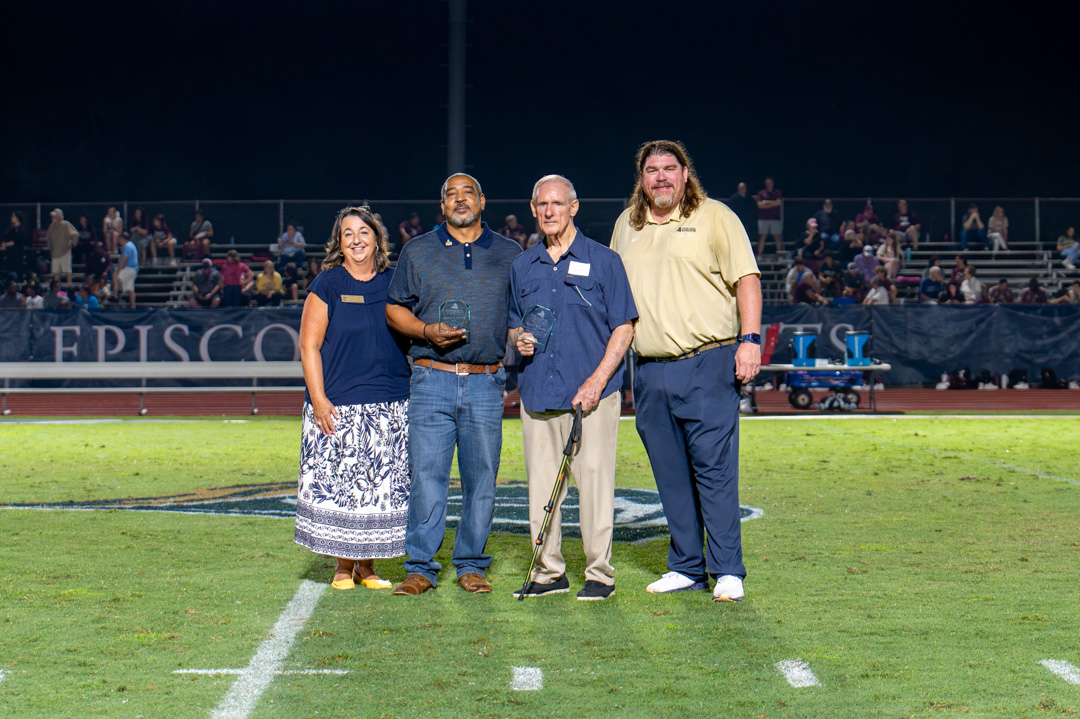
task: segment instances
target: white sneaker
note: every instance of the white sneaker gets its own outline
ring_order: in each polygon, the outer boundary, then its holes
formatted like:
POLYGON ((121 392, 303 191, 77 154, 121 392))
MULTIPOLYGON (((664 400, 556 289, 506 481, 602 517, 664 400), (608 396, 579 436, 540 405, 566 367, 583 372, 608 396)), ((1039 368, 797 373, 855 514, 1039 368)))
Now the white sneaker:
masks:
POLYGON ((1076 389, 1080 390, 1080 382, 1074 381, 1070 381, 1068 387, 1070 389, 1076 389))
POLYGON ((938 390, 948 390, 950 385, 946 382, 940 382, 935 385, 935 389, 938 390))
POLYGON ((1071 270, 1076 269, 1075 264, 1068 259, 1067 258, 1063 260, 1063 266, 1066 268, 1071 270))
POLYGON ((1030 385, 1026 382, 1020 382, 1014 385, 1014 389, 1021 390, 1025 390, 1029 389, 1030 385))
POLYGON ((719 578, 714 588, 713 595, 714 601, 721 601, 736 602, 742 600, 744 596, 744 592, 742 580, 740 577, 732 575, 724 575, 719 578))
POLYGON ((658 580, 650 584, 646 587, 646 591, 653 594, 662 593, 668 593, 681 591, 707 589, 707 583, 701 582, 696 582, 692 579, 678 572, 667 572, 658 580))

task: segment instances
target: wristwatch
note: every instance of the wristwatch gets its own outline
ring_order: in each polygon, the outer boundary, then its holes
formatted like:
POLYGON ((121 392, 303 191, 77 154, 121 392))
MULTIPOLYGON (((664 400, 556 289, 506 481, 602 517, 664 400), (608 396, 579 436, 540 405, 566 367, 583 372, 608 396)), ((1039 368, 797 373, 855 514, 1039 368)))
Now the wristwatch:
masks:
POLYGON ((756 333, 748 333, 738 337, 738 341, 741 343, 749 343, 759 345, 761 344, 761 338, 760 334, 756 333))

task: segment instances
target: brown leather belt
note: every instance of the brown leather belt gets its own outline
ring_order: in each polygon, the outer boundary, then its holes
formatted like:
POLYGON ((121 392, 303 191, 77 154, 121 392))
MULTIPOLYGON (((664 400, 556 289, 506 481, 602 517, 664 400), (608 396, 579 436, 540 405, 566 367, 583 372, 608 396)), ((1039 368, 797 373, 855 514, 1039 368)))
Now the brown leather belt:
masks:
POLYGON ((460 376, 472 374, 490 374, 494 373, 502 366, 500 361, 492 365, 461 363, 446 363, 430 359, 415 359, 414 365, 425 367, 438 370, 452 372, 460 376))
POLYGON ((670 362, 684 359, 696 356, 706 351, 720 347, 729 346, 737 342, 736 338, 728 339, 707 343, 696 348, 687 353, 681 355, 668 357, 638 357, 638 363, 659 362, 670 362))

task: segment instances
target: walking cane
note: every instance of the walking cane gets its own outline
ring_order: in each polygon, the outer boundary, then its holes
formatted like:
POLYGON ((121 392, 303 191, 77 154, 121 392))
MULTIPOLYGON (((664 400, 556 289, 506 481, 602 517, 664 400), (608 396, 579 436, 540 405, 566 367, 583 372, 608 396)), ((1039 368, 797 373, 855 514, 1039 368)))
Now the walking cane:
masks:
POLYGON ((558 497, 567 475, 574 446, 580 441, 582 432, 582 410, 581 405, 576 405, 571 433, 563 452, 563 457, 557 478, 549 501, 544 508, 545 513, 539 533, 535 541, 530 564, 521 590, 518 597, 519 602, 523 600, 536 562, 539 551, 544 542, 544 538, 558 497))

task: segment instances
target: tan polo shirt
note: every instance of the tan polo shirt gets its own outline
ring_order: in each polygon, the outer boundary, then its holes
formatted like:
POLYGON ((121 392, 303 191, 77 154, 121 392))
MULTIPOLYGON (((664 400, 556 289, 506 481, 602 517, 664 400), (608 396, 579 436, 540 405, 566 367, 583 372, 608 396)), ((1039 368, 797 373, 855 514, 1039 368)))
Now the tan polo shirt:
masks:
POLYGON ((648 357, 678 356, 710 342, 730 339, 738 336, 740 324, 735 294, 738 278, 752 274, 760 276, 748 237, 737 215, 719 201, 708 199, 685 219, 678 210, 664 223, 656 223, 649 212, 645 226, 637 231, 629 223, 630 208, 626 209, 616 221, 610 246, 622 257, 639 315, 632 347, 638 355, 648 357))

